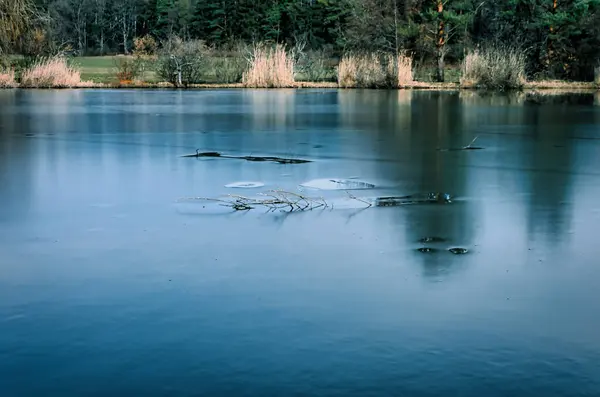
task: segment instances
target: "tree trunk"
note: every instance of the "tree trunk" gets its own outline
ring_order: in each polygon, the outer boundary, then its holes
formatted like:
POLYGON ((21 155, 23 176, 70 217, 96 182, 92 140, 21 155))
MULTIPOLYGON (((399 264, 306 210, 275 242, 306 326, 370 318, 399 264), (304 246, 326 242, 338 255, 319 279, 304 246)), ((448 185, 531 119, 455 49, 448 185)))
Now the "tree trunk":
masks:
POLYGON ((397 0, 393 0, 394 12, 394 25, 395 45, 395 54, 398 58, 399 48, 398 25, 398 13, 397 0))
POLYGON ((443 0, 437 0, 437 10, 438 18, 437 16, 438 24, 437 28, 436 47, 437 68, 436 77, 437 82, 444 82, 445 77, 444 74, 444 69, 445 65, 444 60, 445 53, 446 39, 445 24, 443 14, 443 0))
POLYGON ((82 16, 82 12, 83 2, 80 2, 78 8, 77 7, 76 22, 77 39, 78 47, 78 53, 81 57, 83 55, 84 47, 84 29, 86 29, 82 26, 84 23, 84 17, 82 16))
POLYGON ((100 55, 104 55, 104 30, 102 27, 100 34, 100 55))
POLYGON ((439 82, 444 82, 445 80, 445 57, 444 50, 439 50, 438 48, 437 57, 437 65, 436 80, 439 82))
POLYGON ((122 22, 122 31, 123 49, 125 56, 129 53, 127 45, 128 32, 127 27, 127 17, 126 12, 124 12, 122 22))
MULTIPOLYGON (((553 40, 552 37, 549 37, 547 43, 547 53, 546 60, 547 68, 550 69, 554 56, 553 40)), ((558 5, 557 0, 553 0, 553 2, 551 12, 553 15, 556 13, 558 5)), ((549 25, 549 34, 551 35, 553 34, 555 29, 553 25, 549 25)))

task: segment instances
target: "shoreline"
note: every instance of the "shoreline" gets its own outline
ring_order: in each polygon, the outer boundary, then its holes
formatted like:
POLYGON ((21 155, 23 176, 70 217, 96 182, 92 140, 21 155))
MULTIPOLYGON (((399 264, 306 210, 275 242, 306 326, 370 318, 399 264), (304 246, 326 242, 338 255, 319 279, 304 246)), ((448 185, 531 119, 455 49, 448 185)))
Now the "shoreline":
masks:
POLYGON ((77 86, 69 87, 2 87, 0 90, 21 89, 115 89, 154 89, 177 90, 224 89, 307 89, 316 88, 350 90, 362 89, 373 90, 406 90, 459 91, 498 92, 538 91, 577 92, 593 92, 600 91, 600 85, 593 82, 542 81, 525 82, 521 89, 504 91, 477 87, 460 85, 460 83, 440 83, 416 82, 396 88, 379 88, 341 87, 335 82, 297 82, 288 87, 250 87, 240 83, 213 83, 193 84, 186 87, 176 87, 169 83, 147 83, 143 82, 123 83, 105 83, 83 82, 77 86))

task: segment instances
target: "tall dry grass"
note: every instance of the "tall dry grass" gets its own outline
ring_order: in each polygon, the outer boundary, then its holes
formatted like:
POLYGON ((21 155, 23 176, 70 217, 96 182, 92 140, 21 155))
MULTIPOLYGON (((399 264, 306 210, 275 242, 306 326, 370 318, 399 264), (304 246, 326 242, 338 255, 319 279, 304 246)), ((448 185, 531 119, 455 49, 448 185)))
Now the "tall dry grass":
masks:
POLYGON ((285 49, 285 47, 279 44, 272 48, 259 44, 254 48, 250 62, 249 69, 243 74, 242 81, 244 86, 254 88, 280 88, 293 87, 295 82, 294 73, 295 64, 293 58, 285 49))
POLYGON ((595 68, 594 73, 594 81, 599 87, 600 85, 600 65, 599 65, 595 68))
POLYGON ((477 49, 468 53, 463 61, 462 74, 460 81, 461 85, 465 87, 477 87, 502 90, 511 89, 518 89, 522 88, 526 81, 526 76, 525 72, 526 60, 525 55, 517 50, 505 47, 491 47, 484 49, 477 49))
POLYGON ((21 78, 21 86, 29 88, 69 88, 81 86, 86 84, 81 82, 80 72, 72 67, 68 66, 67 62, 64 58, 56 57, 55 58, 43 59, 37 62, 31 67, 23 72, 21 78))
POLYGON ((18 85, 17 84, 15 80, 15 75, 14 70, 10 69, 5 71, 0 70, 0 89, 5 88, 14 88, 18 85))
POLYGON ((395 56, 372 53, 371 54, 355 55, 347 55, 343 57, 338 66, 338 85, 342 88, 396 88, 404 86, 408 86, 413 82, 412 69, 412 57, 404 55, 395 56))
POLYGON ((399 87, 405 86, 409 86, 413 81, 413 61, 412 57, 404 54, 400 54, 395 58, 396 66, 397 83, 399 87))

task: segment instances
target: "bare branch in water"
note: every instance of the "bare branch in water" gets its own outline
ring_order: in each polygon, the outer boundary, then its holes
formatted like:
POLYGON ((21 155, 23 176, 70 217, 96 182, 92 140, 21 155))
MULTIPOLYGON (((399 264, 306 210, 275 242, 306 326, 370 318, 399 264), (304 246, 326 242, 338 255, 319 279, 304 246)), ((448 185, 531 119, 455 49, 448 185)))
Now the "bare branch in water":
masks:
MULTIPOLYGON (((184 199, 182 200, 190 200, 209 201, 216 202, 223 206, 229 207, 237 211, 244 211, 260 207, 265 207, 270 212, 278 210, 285 212, 295 212, 331 208, 331 205, 325 201, 322 197, 313 198, 298 193, 281 190, 271 190, 260 194, 263 198, 254 198, 237 195, 228 195, 224 198, 211 198, 199 197, 184 199)), ((364 200, 358 199, 351 195, 351 197, 358 200, 366 203, 364 200)))
POLYGON ((351 199, 359 201, 368 205, 367 209, 368 208, 372 206, 372 203, 369 202, 365 200, 359 198, 355 196, 348 191, 346 191, 346 192, 351 199))

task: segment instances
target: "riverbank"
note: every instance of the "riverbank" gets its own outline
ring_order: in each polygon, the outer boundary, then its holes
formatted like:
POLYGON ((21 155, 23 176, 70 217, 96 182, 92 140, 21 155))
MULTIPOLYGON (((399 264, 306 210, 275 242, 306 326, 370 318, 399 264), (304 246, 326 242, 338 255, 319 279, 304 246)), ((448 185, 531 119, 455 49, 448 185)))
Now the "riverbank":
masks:
MULTIPOLYGON (((389 63, 396 72, 392 73, 381 63, 372 64, 361 58, 347 58, 327 76, 316 77, 302 72, 302 68, 296 71, 292 61, 287 62, 287 68, 278 68, 278 59, 271 59, 265 64, 252 66, 253 79, 242 78, 242 72, 234 79, 229 79, 222 75, 216 64, 209 68, 204 67, 201 74, 194 78, 202 83, 193 83, 178 81, 164 81, 153 68, 147 65, 137 73, 126 73, 135 61, 130 57, 84 57, 71 60, 60 58, 43 60, 27 69, 6 69, 0 72, 0 88, 44 88, 155 89, 231 89, 272 87, 277 88, 367 88, 390 89, 441 90, 478 90, 497 91, 520 90, 556 90, 564 92, 595 91, 600 89, 600 80, 593 82, 579 82, 555 80, 526 81, 525 74, 521 73, 517 79, 512 79, 511 74, 483 74, 479 72, 468 74, 466 78, 462 78, 460 69, 456 64, 446 67, 447 81, 442 83, 432 81, 432 70, 425 68, 411 69, 411 61, 399 62, 396 69, 389 63), (109 61, 115 66, 111 70, 109 61)), ((288 55, 284 54, 280 57, 287 59, 288 55)))
MULTIPOLYGON (((176 87, 169 83, 163 82, 158 83, 138 82, 100 83, 88 81, 84 81, 71 87, 48 87, 52 89, 70 88, 75 89, 183 89, 239 89, 250 88, 241 83, 222 84, 218 83, 191 84, 187 87, 176 87)), ((535 81, 531 82, 526 82, 523 86, 522 91, 536 91, 580 92, 600 91, 600 86, 592 82, 543 81, 535 81)), ((443 83, 421 82, 413 82, 396 89, 433 90, 454 90, 485 91, 485 89, 469 86, 464 86, 458 83, 453 82, 443 83)), ((291 86, 283 88, 304 89, 316 88, 329 89, 340 88, 338 84, 333 82, 295 82, 291 86)), ((30 89, 36 87, 22 87, 18 85, 10 87, 0 87, 7 89, 30 89)))

